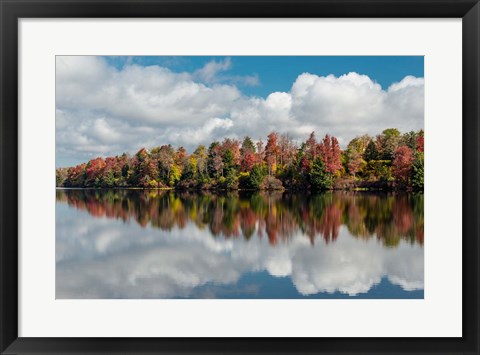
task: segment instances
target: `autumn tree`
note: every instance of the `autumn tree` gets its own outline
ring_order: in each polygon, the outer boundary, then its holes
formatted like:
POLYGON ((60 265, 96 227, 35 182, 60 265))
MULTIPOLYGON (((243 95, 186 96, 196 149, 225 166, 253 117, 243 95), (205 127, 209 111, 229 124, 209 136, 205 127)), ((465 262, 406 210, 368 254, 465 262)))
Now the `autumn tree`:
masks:
POLYGON ((208 175, 207 165, 208 157, 208 153, 206 147, 203 145, 199 145, 196 149, 193 154, 196 160, 197 164, 197 169, 200 176, 204 177, 208 175))
POLYGON ((326 173, 334 174, 341 169, 342 165, 341 158, 341 152, 338 141, 334 136, 330 137, 327 133, 326 135, 320 144, 317 145, 318 150, 324 163, 326 173))
POLYGON ((89 161, 86 166, 85 172, 86 174, 85 185, 91 187, 95 186, 99 187, 100 184, 99 179, 106 164, 104 159, 100 157, 99 157, 89 161))
POLYGON ((414 159, 413 151, 407 146, 401 146, 396 149, 394 160, 392 164, 393 172, 395 179, 399 182, 404 184, 408 184, 411 173, 412 168, 412 164, 414 159))
POLYGON ((162 180, 164 184, 168 185, 170 178, 170 174, 172 167, 175 163, 175 152, 174 148, 170 145, 163 145, 152 149, 151 154, 153 158, 155 158, 158 163, 160 179, 162 180))
POLYGON ((227 150, 230 150, 231 154, 232 154, 233 164, 236 167, 240 166, 241 159, 240 146, 240 141, 239 141, 235 139, 225 138, 221 145, 222 155, 223 156, 227 150))
POLYGON ((125 153, 123 153, 118 159, 118 163, 121 168, 121 178, 120 182, 119 187, 123 187, 128 186, 128 183, 130 176, 133 172, 130 165, 131 160, 132 160, 129 154, 125 153))
POLYGON ((372 140, 372 138, 367 134, 364 135, 355 137, 349 142, 347 146, 347 150, 354 150, 362 155, 364 154, 368 146, 372 140))
POLYGON ((159 174, 158 163, 156 159, 151 157, 147 150, 143 148, 136 153, 134 163, 134 168, 133 183, 135 186, 148 187, 158 187, 158 180, 159 174))
POLYGON ((390 128, 384 130, 381 135, 377 135, 377 148, 382 159, 385 160, 393 160, 395 156, 399 143, 400 139, 400 131, 395 128, 390 128))
POLYGON ((312 131, 309 137, 305 143, 305 150, 306 160, 307 158, 309 162, 311 162, 316 158, 317 152, 317 144, 314 131, 313 133, 312 131))
POLYGON ((256 144, 256 151, 257 157, 256 161, 260 163, 261 162, 263 162, 265 155, 264 142, 260 139, 259 139, 256 144))
POLYGON ((221 147, 218 142, 212 142, 208 150, 208 158, 207 162, 208 170, 209 174, 214 178, 218 178, 223 175, 223 163, 221 147))
POLYGON ((245 172, 249 172, 257 162, 256 160, 255 153, 253 152, 246 152, 242 159, 241 166, 241 171, 245 172))
POLYGON ((122 185, 121 178, 122 180, 122 165, 123 161, 118 157, 107 157, 105 160, 105 167, 104 167, 100 177, 100 185, 103 187, 113 187, 122 185))
POLYGON ((420 131, 417 137, 416 146, 417 151, 422 152, 424 152, 424 135, 423 131, 424 130, 420 131))
POLYGON ((265 161, 267 165, 268 176, 269 175, 270 176, 275 173, 276 169, 277 155, 279 151, 278 142, 278 134, 275 132, 273 132, 268 135, 267 145, 266 143, 265 152, 265 161))
POLYGON ((68 172, 68 168, 57 168, 56 171, 56 186, 59 187, 64 186, 64 184, 67 179, 69 174, 68 172))
POLYGON ((241 166, 240 168, 242 172, 250 172, 256 162, 256 157, 255 155, 256 151, 255 146, 253 142, 249 136, 245 137, 240 150, 241 158, 241 166))
POLYGON ((186 164, 188 160, 187 153, 186 149, 182 146, 180 147, 179 147, 175 153, 174 158, 174 163, 182 170, 183 168, 186 164))
POLYGON ((347 153, 347 164, 348 172, 354 176, 359 172, 362 167, 366 165, 366 163, 363 159, 361 153, 355 150, 349 150, 347 153))
POLYGON ((68 169, 68 175, 66 180, 64 184, 67 187, 83 187, 87 184, 85 184, 86 174, 85 172, 87 164, 83 163, 79 164, 74 167, 68 169))
POLYGON ((182 174, 181 179, 186 180, 194 179, 197 177, 198 173, 198 162, 196 157, 193 153, 190 157, 189 156, 182 172, 182 174))
POLYGON ((409 131, 411 132, 407 132, 402 135, 401 136, 399 140, 399 146, 404 145, 408 146, 412 151, 416 151, 417 149, 417 142, 418 134, 413 131, 409 131))
POLYGON ((288 134, 282 134, 280 137, 278 147, 279 145, 279 166, 283 169, 292 165, 295 155, 296 148, 291 138, 288 134))
POLYGON ((168 184, 170 187, 174 187, 180 180, 182 172, 180 168, 175 164, 173 164, 170 170, 169 176, 168 179, 168 184))
POLYGON ((313 156, 313 152, 311 152, 311 156, 307 152, 307 147, 306 143, 303 143, 298 150, 295 159, 301 174, 305 177, 309 174, 311 167, 311 163, 313 159, 313 158, 310 157, 313 156))
POLYGON ((348 172, 354 176, 358 173, 360 169, 366 165, 366 163, 363 158, 365 152, 368 146, 371 141, 371 137, 367 135, 364 135, 360 137, 356 137, 349 142, 345 156, 348 172))

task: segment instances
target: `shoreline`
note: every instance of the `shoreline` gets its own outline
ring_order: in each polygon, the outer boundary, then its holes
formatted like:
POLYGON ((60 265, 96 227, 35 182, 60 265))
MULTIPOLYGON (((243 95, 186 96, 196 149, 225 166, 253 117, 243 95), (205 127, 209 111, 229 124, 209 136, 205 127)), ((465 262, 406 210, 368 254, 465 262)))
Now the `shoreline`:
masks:
POLYGON ((139 190, 162 191, 191 192, 232 192, 236 191, 249 192, 288 192, 292 193, 299 192, 310 192, 345 191, 358 191, 373 192, 377 191, 392 192, 423 192, 423 189, 414 189, 404 185, 396 184, 390 181, 337 180, 331 188, 321 190, 313 189, 308 186, 302 187, 287 187, 256 189, 241 188, 237 187, 233 188, 228 188, 217 186, 211 186, 207 188, 197 187, 150 187, 130 186, 120 187, 122 186, 108 187, 70 187, 56 186, 56 189, 83 190, 139 190))
POLYGON ((264 189, 260 190, 256 189, 189 189, 163 188, 154 188, 132 187, 56 187, 55 190, 131 190, 154 191, 190 192, 202 193, 203 192, 272 192, 305 193, 321 193, 341 191, 350 192, 412 192, 423 193, 425 190, 414 190, 402 188, 374 188, 372 187, 368 188, 364 187, 346 188, 336 188, 323 190, 301 189, 264 189))

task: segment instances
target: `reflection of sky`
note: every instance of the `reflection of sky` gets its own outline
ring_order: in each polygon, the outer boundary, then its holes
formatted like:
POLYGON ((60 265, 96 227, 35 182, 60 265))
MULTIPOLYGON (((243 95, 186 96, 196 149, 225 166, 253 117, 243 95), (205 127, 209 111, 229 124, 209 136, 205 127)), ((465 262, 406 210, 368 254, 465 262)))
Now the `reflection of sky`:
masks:
MULTIPOLYGON (((298 236, 272 247, 267 238, 259 239, 213 237, 207 229, 201 230, 191 222, 183 229, 174 228, 169 232, 151 228, 142 229, 138 224, 103 218, 95 218, 84 211, 80 211, 57 202, 56 235, 56 298, 166 298, 189 297, 197 298, 210 297, 246 297, 273 298, 310 296, 321 293, 339 293, 351 296, 377 292, 379 298, 387 297, 389 289, 394 290, 400 299, 406 291, 423 290, 424 280, 424 255, 422 245, 401 242, 397 248, 387 248, 374 238, 367 240, 356 239, 350 236, 347 229, 342 227, 337 241, 327 245, 320 242, 312 246, 308 238, 298 236)), ((416 292, 417 297, 423 297, 423 292, 416 292)))

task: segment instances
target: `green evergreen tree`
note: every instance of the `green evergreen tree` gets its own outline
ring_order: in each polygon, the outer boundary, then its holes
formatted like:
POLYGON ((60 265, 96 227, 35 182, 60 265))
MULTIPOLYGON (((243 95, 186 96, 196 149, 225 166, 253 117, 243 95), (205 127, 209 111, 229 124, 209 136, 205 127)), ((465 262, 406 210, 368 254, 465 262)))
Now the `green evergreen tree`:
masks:
POLYGON ((264 167, 258 164, 253 167, 249 177, 249 188, 254 189, 259 189, 260 186, 262 182, 266 175, 266 172, 264 167))
POLYGON ((412 166, 411 177, 411 181, 412 187, 416 190, 423 190, 424 186, 424 157, 422 152, 417 152, 415 155, 415 159, 413 164, 412 166))
POLYGON ((318 190, 323 190, 330 189, 333 184, 333 177, 331 174, 327 173, 325 169, 325 165, 321 157, 317 157, 313 162, 309 175, 309 178, 312 188, 318 190))
POLYGON ((255 153, 256 151, 255 145, 252 140, 249 136, 246 136, 243 141, 240 150, 241 155, 244 156, 246 152, 251 152, 255 153))
POLYGON ((226 178, 227 175, 235 173, 235 166, 234 157, 232 151, 228 148, 223 155, 222 162, 223 160, 223 174, 226 178))
POLYGON ((378 151, 375 143, 372 139, 368 144, 365 150, 364 157, 365 161, 370 162, 368 161, 374 160, 378 160, 378 151))

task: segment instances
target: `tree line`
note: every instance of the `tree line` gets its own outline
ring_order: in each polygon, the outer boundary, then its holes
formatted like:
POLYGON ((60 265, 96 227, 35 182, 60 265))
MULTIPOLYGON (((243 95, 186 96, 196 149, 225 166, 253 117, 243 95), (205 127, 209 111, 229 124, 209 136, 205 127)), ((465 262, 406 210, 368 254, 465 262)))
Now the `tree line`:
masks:
POLYGON ((261 139, 255 142, 248 136, 241 140, 226 138, 221 142, 215 141, 208 146, 199 145, 190 155, 183 146, 176 149, 171 145, 162 145, 149 150, 142 148, 132 156, 126 153, 118 156, 105 158, 99 157, 73 167, 56 169, 56 187, 74 187, 109 188, 120 187, 235 190, 239 189, 262 190, 300 189, 321 190, 364 187, 401 188, 419 190, 423 189, 424 161, 424 131, 401 133, 398 129, 390 128, 375 137, 365 135, 356 137, 349 142, 345 150, 341 150, 337 138, 328 134, 319 140, 313 131, 306 141, 298 144, 287 134, 270 133, 265 144, 261 139))

